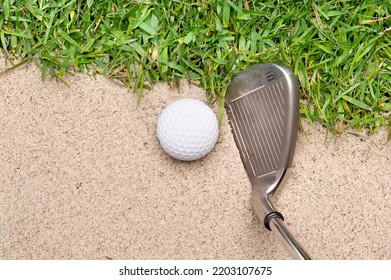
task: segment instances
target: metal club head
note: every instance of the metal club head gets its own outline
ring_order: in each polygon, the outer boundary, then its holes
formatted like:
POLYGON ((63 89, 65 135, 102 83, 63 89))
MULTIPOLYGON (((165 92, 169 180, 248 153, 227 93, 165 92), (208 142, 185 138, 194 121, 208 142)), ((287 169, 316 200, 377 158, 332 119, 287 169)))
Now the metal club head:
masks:
MULTIPOLYGON (((250 66, 235 76, 228 87, 226 95, 227 104, 226 108, 236 144, 239 150, 242 161, 253 186, 253 193, 252 191, 254 209, 260 219, 265 219, 268 214, 277 212, 269 199, 283 183, 284 179, 292 164, 295 150, 298 128, 299 111, 298 88, 296 79, 290 69, 283 65, 275 63, 267 63, 250 66)), ((269 225, 265 222, 266 228, 269 225)))

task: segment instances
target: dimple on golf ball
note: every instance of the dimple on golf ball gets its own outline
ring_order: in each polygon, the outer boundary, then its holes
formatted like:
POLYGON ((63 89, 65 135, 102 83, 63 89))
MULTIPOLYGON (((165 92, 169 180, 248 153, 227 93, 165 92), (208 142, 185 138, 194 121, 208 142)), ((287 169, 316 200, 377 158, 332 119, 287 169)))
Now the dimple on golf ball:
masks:
POLYGON ((159 117, 157 125, 157 136, 164 151, 174 158, 185 161, 190 161, 200 159, 209 153, 215 145, 218 137, 218 124, 217 119, 212 109, 200 100, 184 98, 175 101, 168 105, 162 112, 159 117))

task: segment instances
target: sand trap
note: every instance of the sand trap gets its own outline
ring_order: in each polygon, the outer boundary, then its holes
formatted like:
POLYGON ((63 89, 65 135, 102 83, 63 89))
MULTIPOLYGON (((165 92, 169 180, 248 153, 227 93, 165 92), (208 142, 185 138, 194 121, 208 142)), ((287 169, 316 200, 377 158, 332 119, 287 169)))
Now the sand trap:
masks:
MULTIPOLYGON (((156 135, 156 123, 161 110, 174 100, 184 97, 204 99, 204 91, 182 80, 179 89, 174 89, 165 84, 157 84, 153 91, 145 92, 141 105, 137 107, 136 97, 128 90, 103 77, 94 78, 81 74, 65 78, 71 88, 53 80, 41 81, 40 70, 33 65, 28 65, 0 76, 0 259, 283 259, 290 258, 272 233, 262 228, 253 213, 250 199, 251 188, 225 116, 216 148, 204 159, 189 163, 177 161, 167 156, 160 147, 156 135)), ((372 136, 347 134, 333 138, 322 128, 302 120, 307 136, 300 132, 291 176, 276 198, 276 205, 284 215, 291 229, 314 259, 391 259, 391 156, 391 146, 384 128, 372 136)), ((0 58, 0 71, 10 67, 0 58)))

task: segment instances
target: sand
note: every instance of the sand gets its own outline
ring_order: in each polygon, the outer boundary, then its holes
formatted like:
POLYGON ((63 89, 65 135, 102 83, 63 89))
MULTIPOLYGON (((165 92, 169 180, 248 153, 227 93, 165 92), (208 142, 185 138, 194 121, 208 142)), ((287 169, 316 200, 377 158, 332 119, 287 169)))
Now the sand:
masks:
MULTIPOLYGON (((65 77, 69 87, 55 80, 41 81, 41 73, 32 63, 0 76, 0 259, 291 259, 273 234, 262 227, 252 210, 251 199, 251 186, 241 162, 226 116, 223 120, 218 141, 214 149, 206 158, 193 162, 182 162, 171 158, 161 149, 156 134, 156 125, 159 114, 169 103, 179 98, 188 97, 204 100, 204 92, 199 88, 183 80, 177 89, 165 84, 156 84, 153 90, 145 92, 141 104, 137 107, 137 98, 131 91, 101 76, 93 77, 83 74, 65 77)), ((299 133, 297 147, 291 174, 287 182, 275 198, 276 207, 282 212, 289 227, 314 259, 391 259, 391 149, 385 129, 379 129, 373 136, 363 132, 334 136, 317 124, 311 124, 302 118, 303 131, 299 133)), ((0 72, 9 66, 0 57, 0 72)))

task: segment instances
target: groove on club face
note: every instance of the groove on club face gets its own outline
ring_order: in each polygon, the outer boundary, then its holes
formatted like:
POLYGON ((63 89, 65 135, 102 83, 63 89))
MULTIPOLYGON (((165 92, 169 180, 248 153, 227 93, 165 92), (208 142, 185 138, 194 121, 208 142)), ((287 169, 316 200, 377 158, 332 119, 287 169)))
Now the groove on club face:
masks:
POLYGON ((230 123, 244 166, 254 187, 263 187, 269 194, 273 194, 282 181, 282 177, 291 166, 295 149, 298 126, 298 93, 296 80, 292 72, 287 68, 279 64, 259 64, 249 67, 234 77, 227 91, 226 97, 228 102, 227 111, 230 123))

